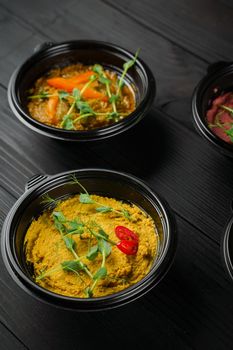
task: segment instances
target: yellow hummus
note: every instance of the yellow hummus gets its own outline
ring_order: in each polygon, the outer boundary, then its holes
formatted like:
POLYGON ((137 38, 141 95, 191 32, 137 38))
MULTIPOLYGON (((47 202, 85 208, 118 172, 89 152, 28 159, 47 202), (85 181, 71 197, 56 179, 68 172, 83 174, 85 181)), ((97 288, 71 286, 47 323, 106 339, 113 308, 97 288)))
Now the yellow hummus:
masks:
MULTIPOLYGON (((107 276, 98 280, 93 291, 93 297, 100 297, 118 292, 134 284, 139 281, 149 272, 158 248, 158 236, 155 225, 153 220, 138 207, 132 204, 123 203, 115 199, 93 195, 90 198, 104 206, 108 206, 120 211, 125 210, 130 214, 130 219, 114 211, 103 213, 96 210, 99 205, 93 204, 84 204, 79 202, 79 194, 57 203, 55 208, 47 210, 37 219, 33 220, 25 236, 25 247, 26 261, 33 266, 35 279, 40 286, 53 292, 61 295, 84 298, 87 297, 86 291, 93 283, 89 275, 82 270, 77 273, 70 271, 66 271, 61 268, 61 263, 65 261, 70 261, 75 259, 74 254, 68 249, 60 232, 55 226, 54 221, 53 212, 62 212, 67 220, 72 220, 77 219, 87 225, 93 225, 93 221, 95 227, 100 227, 108 234, 109 239, 117 243, 119 239, 116 235, 115 230, 116 226, 124 226, 131 230, 138 235, 138 252, 134 255, 128 255, 119 250, 116 245, 111 245, 111 253, 106 257, 105 266, 107 270, 107 276)), ((90 261, 86 256, 91 247, 97 244, 97 240, 84 225, 84 230, 82 234, 73 234, 72 238, 75 242, 75 251, 80 259, 85 264, 93 276, 100 267, 102 262, 102 255, 99 253, 96 258, 90 261)))

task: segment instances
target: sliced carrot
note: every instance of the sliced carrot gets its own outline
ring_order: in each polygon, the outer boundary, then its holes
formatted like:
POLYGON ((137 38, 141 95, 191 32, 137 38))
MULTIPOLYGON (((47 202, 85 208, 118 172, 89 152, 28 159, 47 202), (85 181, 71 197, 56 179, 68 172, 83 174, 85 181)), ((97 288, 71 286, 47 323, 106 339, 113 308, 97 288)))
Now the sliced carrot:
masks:
POLYGON ((47 78, 47 83, 51 86, 52 86, 58 89, 62 89, 66 91, 70 92, 80 84, 88 82, 89 78, 94 74, 96 74, 92 71, 87 71, 87 72, 68 78, 56 77, 48 79, 47 78))
MULTIPOLYGON (((49 85, 54 87, 58 89, 61 89, 68 92, 72 92, 74 88, 78 88, 81 91, 84 86, 84 84, 77 84, 73 79, 72 81, 68 79, 58 77, 56 78, 48 79, 47 81, 49 85)), ((107 96, 100 92, 93 89, 94 88, 89 87, 87 88, 86 88, 82 95, 85 99, 100 99, 104 101, 108 100, 107 96)), ((95 87, 96 86, 96 82, 93 82, 90 86, 95 87)))
POLYGON ((107 101, 108 100, 107 96, 102 93, 91 88, 86 88, 82 94, 82 97, 86 99, 100 99, 104 101, 107 101))
POLYGON ((56 122, 56 114, 59 98, 58 96, 53 96, 49 98, 47 104, 47 113, 50 118, 51 118, 51 122, 56 122))

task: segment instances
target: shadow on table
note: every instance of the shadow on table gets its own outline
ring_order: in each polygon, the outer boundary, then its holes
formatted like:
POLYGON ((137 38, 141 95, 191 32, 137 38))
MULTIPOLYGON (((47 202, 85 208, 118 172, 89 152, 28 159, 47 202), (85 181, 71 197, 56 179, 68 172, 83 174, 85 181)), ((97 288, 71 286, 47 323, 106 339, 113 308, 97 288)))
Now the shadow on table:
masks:
MULTIPOLYGON (((151 173, 153 173, 156 168, 160 168, 166 160, 166 154, 170 141, 167 136, 166 129, 166 125, 161 112, 156 110, 150 112, 146 117, 135 126, 125 132, 110 139, 95 142, 77 143, 70 143, 57 141, 58 149, 65 149, 67 154, 77 154, 81 160, 84 167, 91 167, 95 166, 99 167, 112 168, 114 169, 132 173, 141 177, 146 176, 151 173), (88 149, 90 152, 89 156, 86 154, 88 149)), ((69 168, 76 168, 74 162, 69 160, 69 168)))

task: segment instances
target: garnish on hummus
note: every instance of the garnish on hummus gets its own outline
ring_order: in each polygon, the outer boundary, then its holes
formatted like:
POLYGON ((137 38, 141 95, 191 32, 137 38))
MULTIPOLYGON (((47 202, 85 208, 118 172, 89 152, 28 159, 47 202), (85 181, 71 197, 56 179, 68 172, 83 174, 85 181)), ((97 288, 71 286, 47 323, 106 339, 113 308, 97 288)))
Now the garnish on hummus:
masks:
POLYGON ((33 220, 26 233, 25 240, 25 254, 27 263, 33 267, 35 281, 42 287, 58 294, 80 298, 104 296, 118 292, 138 282, 149 272, 157 253, 159 241, 155 224, 151 217, 134 204, 122 202, 119 200, 88 193, 84 187, 76 180, 84 192, 60 201, 52 200, 48 195, 45 201, 51 204, 38 218, 33 220))

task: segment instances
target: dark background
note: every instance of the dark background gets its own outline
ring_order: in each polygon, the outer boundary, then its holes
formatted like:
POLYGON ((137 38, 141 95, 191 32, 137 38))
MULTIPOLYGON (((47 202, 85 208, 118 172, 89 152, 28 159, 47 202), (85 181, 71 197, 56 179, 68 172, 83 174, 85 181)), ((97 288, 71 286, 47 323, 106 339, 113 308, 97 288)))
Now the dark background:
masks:
POLYGON ((124 347, 167 349, 233 349, 233 285, 227 278, 220 259, 220 240, 231 213, 231 203, 233 196, 232 160, 224 157, 198 135, 192 123, 191 98, 195 86, 204 75, 209 64, 221 60, 232 60, 233 48, 233 2, 224 0, 173 0, 169 1, 155 0, 112 0, 52 1, 0 0, 0 222, 1 226, 11 207, 22 193, 28 178, 37 173, 53 174, 71 169, 87 167, 101 167, 126 171, 144 179, 153 189, 167 200, 175 213, 179 232, 179 244, 173 266, 161 283, 145 296, 129 305, 111 311, 94 313, 77 313, 59 310, 34 300, 19 288, 8 275, 0 259, 0 350, 81 349, 124 347), (118 44, 134 52, 141 46, 140 56, 149 65, 155 76, 157 84, 157 95, 153 106, 147 117, 130 131, 109 141, 103 141, 96 144, 71 144, 48 139, 29 130, 16 119, 9 108, 7 100, 7 87, 10 76, 16 67, 31 55, 35 46, 45 41, 60 41, 85 38, 103 40, 118 44))

